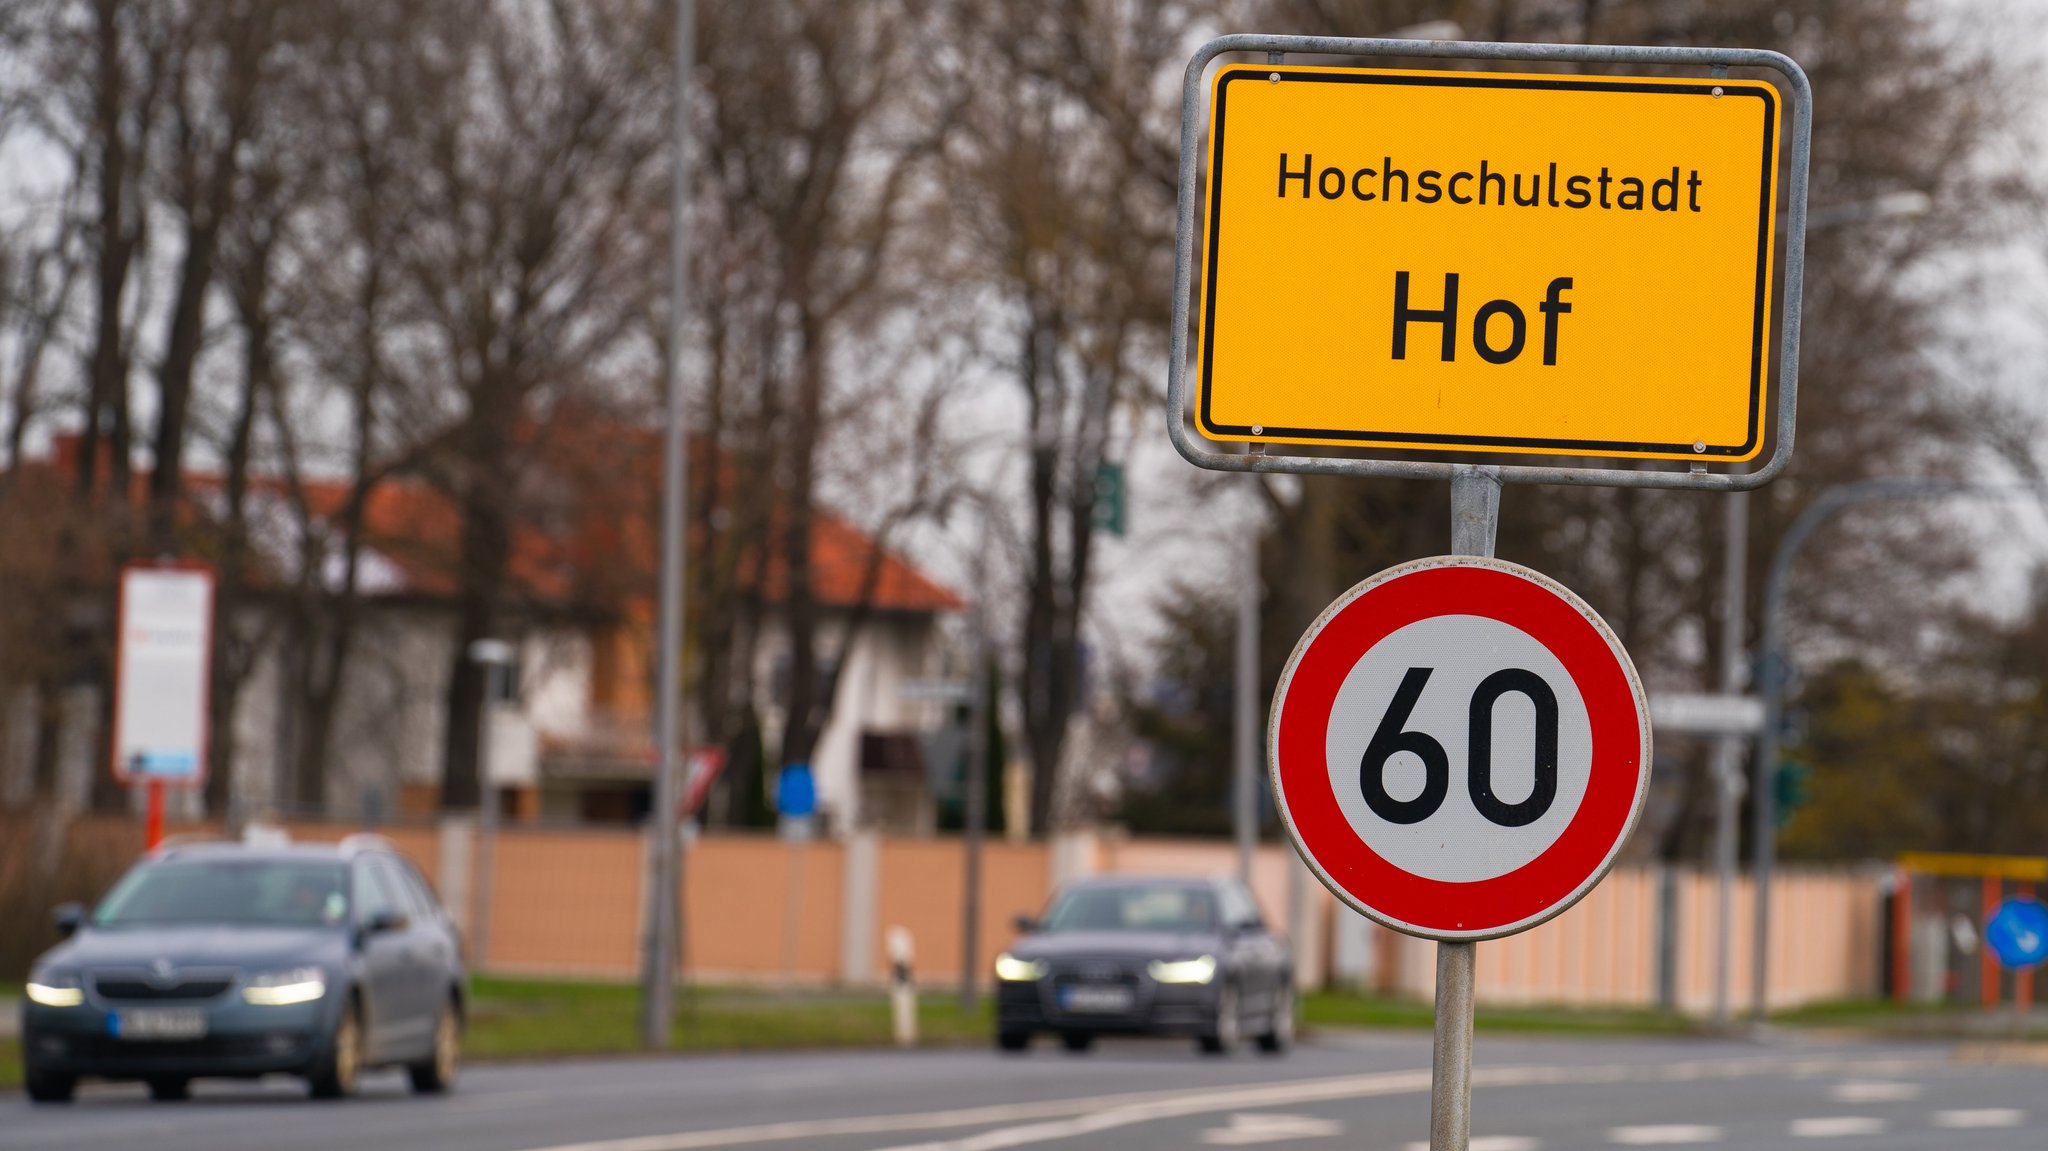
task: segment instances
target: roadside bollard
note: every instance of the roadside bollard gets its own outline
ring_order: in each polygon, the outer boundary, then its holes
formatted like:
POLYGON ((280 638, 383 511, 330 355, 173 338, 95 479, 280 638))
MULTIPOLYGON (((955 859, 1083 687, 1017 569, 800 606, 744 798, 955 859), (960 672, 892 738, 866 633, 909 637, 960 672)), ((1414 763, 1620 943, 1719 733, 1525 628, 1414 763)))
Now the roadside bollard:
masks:
POLYGON ((914 1046, 917 1041, 917 1004, 912 968, 914 950, 911 932, 900 926, 893 926, 886 932, 886 945, 891 964, 890 991, 894 1038, 898 1046, 914 1046))

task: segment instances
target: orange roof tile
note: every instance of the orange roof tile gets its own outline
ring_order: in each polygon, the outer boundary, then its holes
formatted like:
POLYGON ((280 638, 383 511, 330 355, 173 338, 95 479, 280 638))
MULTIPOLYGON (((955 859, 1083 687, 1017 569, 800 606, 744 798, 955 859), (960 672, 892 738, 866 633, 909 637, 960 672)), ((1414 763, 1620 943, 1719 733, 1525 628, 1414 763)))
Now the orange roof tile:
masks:
MULTIPOLYGON (((543 508, 512 527, 511 564, 514 582, 527 596, 565 608, 583 606, 650 616, 658 545, 656 522, 660 463, 658 438, 642 430, 571 418, 551 427, 544 450, 549 473, 543 508)), ((444 597, 454 594, 462 524, 455 499, 441 489, 413 477, 386 481, 373 489, 364 513, 365 559, 377 568, 362 586, 372 594, 444 597)), ((813 589, 817 603, 836 608, 855 607, 876 544, 865 532, 835 514, 818 509, 811 530, 813 589)), ((960 611, 962 599, 898 554, 882 551, 872 606, 877 610, 929 613, 960 611)), ((309 480, 303 491, 312 515, 330 521, 343 512, 350 486, 338 480, 309 480)), ((59 437, 51 460, 25 462, 22 472, 47 470, 67 477, 75 467, 76 436, 59 437)), ((771 604, 787 598, 786 567, 778 555, 771 559, 761 593, 771 604)), ((223 479, 214 473, 195 471, 186 475, 188 497, 218 498, 223 479)), ((254 497, 278 502, 287 496, 284 480, 266 475, 251 481, 254 497)), ((146 498, 146 472, 135 479, 136 501, 146 498)), ((692 487, 702 491, 701 474, 692 487)))

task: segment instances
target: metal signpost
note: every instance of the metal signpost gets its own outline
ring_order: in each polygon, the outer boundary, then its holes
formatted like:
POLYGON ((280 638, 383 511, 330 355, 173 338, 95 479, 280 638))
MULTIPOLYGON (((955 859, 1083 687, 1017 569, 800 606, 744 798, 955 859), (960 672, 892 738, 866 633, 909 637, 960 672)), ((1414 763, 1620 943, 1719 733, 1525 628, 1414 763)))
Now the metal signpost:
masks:
POLYGON ((473 898, 471 968, 478 970, 488 970, 490 915, 494 893, 495 848, 500 818, 500 796, 493 771, 492 731, 495 706, 510 696, 507 674, 518 656, 512 643, 494 637, 474 640, 467 649, 468 659, 479 666, 483 677, 482 700, 479 707, 476 761, 479 780, 477 875, 473 898))
MULTIPOLYGON (((1764 704, 1760 697, 1739 694, 1741 653, 1740 575, 1731 574, 1723 641, 1722 694, 1661 694, 1651 698, 1650 713, 1654 727, 1661 732, 1713 736, 1712 765, 1717 797, 1714 848, 1716 879, 1716 918, 1713 1019, 1717 1028, 1731 1025, 1732 930, 1737 849, 1738 806, 1745 786, 1740 761, 1744 741, 1755 737, 1763 724, 1764 704)), ((1741 567, 1742 546, 1728 547, 1730 573, 1741 567)), ((1726 497, 1732 502, 1748 498, 1744 492, 1726 497)))
POLYGON ((211 569, 194 565, 130 565, 121 571, 111 771, 122 784, 147 788, 146 846, 153 850, 162 840, 166 786, 196 787, 205 784, 208 751, 208 705, 213 634, 214 578, 211 569))
POLYGON ((688 450, 683 371, 687 313, 689 146, 689 87, 694 52, 695 0, 676 0, 674 12, 674 66, 671 123, 672 172, 669 192, 670 278, 665 356, 665 403, 657 648, 658 657, 651 849, 649 853, 648 911, 642 942, 640 1031, 643 1046, 660 1051, 669 1045, 682 921, 678 808, 679 760, 684 748, 683 671, 688 450))
POLYGON ((1803 72, 1785 55, 1757 50, 1543 45, 1245 35, 1212 40, 1190 59, 1184 83, 1168 435, 1188 461, 1215 470, 1441 479, 1452 483, 1453 556, 1404 563, 1356 586, 1322 614, 1293 653, 1273 702, 1267 743, 1277 806, 1299 853, 1339 899, 1392 928, 1439 941, 1431 1147, 1464 1151, 1469 1143, 1474 941, 1521 931, 1563 911, 1604 875, 1640 811, 1650 767, 1650 713, 1626 653, 1591 608, 1537 572, 1491 559, 1501 483, 1550 483, 1741 492, 1769 483, 1791 462, 1812 96, 1803 72), (1561 62, 1583 70, 1537 74, 1301 66, 1298 56, 1561 62), (1383 458, 1301 453, 1296 446, 1375 449, 1383 458), (1657 76, 1587 75, 1584 67, 1655 68, 1657 76), (1784 273, 1771 275, 1782 232, 1784 273))

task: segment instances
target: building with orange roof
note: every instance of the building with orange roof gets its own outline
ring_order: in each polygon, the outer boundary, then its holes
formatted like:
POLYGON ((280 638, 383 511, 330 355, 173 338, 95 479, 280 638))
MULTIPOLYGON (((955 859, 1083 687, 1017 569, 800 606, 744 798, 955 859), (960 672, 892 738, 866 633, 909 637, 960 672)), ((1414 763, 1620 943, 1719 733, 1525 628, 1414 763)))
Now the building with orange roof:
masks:
MULTIPOLYGON (((487 706, 487 776, 507 818, 569 823, 633 821, 647 814, 652 780, 654 529, 658 445, 652 436, 611 426, 551 437, 538 464, 522 470, 521 512, 512 534, 512 585, 504 636, 516 650, 511 693, 487 706)), ((372 488, 355 557, 362 605, 334 716, 322 806, 328 814, 375 818, 432 812, 437 806, 447 689, 456 639, 453 601, 460 519, 454 498, 423 479, 402 476, 372 488)), ((827 828, 879 825, 896 830, 929 830, 933 819, 925 751, 954 709, 928 687, 959 675, 946 619, 963 609, 959 596, 840 516, 819 509, 811 531, 812 591, 827 635, 836 639, 857 609, 872 566, 872 590, 811 763, 827 828)), ((307 548, 340 517, 352 493, 340 480, 254 479, 246 499, 257 568, 237 625, 261 644, 240 690, 230 741, 235 801, 243 812, 311 813, 295 798, 288 762, 300 720, 293 632, 278 625, 293 589, 311 579, 333 586, 345 558, 336 546, 307 548)), ((789 595, 784 565, 771 561, 748 573, 764 610, 751 646, 750 688, 763 732, 779 733, 789 654, 777 608, 789 595)), ((189 515, 218 518, 224 503, 221 476, 194 471, 186 476, 189 515)), ((20 472, 47 471, 55 481, 72 475, 74 443, 60 438, 51 459, 26 462, 20 472)), ((0 778, 26 766, 0 763, 0 778)))

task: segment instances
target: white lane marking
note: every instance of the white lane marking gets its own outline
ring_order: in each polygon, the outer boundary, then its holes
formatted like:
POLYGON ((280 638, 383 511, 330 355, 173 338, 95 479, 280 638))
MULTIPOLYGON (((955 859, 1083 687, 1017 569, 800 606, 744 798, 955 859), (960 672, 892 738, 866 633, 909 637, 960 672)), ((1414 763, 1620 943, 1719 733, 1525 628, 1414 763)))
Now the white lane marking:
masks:
POLYGON ((1947 1110, 1934 1112, 1932 1120, 1936 1127, 1955 1129, 2000 1128, 2018 1127, 2024 1122, 2027 1113, 2021 1109, 2001 1108, 1947 1110))
POLYGON ((1204 1143, 1219 1145, 1241 1145, 1335 1136, 1344 1132, 1344 1124, 1335 1120, 1312 1116, 1261 1113, 1239 1113, 1231 1115, 1227 1126, 1205 1130, 1199 1135, 1204 1143))
MULTIPOLYGON (((1345 1097, 1332 1093, 1343 1080, 1316 1080, 1169 1094, 1152 1102, 1136 1103, 1052 1121, 1001 1128, 952 1139, 893 1147, 886 1151, 992 1151, 1071 1138, 1167 1118, 1238 1110, 1242 1108, 1328 1100, 1345 1097)), ((1354 1092, 1361 1096, 1417 1093, 1429 1090, 1430 1071, 1407 1071, 1348 1077, 1354 1092)))
MULTIPOLYGON (((1474 1137, 1469 1140, 1468 1151, 1539 1151, 1542 1145, 1540 1140, 1532 1137, 1504 1135, 1474 1137)), ((1406 1151, 1431 1151, 1430 1144, 1426 1141, 1407 1144, 1406 1151)))
POLYGON ((1668 1124, 1615 1127, 1608 1131, 1609 1142, 1626 1145, 1660 1145, 1697 1144, 1719 1142, 1725 1137, 1724 1129, 1718 1126, 1690 1124, 1668 1124))
POLYGON ((1794 1137, 1811 1138, 1835 1138, 1851 1136, 1880 1134, 1886 1130, 1886 1120, 1864 1116, 1844 1116, 1802 1119, 1793 1121, 1790 1132, 1794 1137))
POLYGON ((1828 1093, 1832 1101, 1848 1103, 1864 1103, 1906 1101, 1918 1099, 1922 1093, 1922 1085, 1917 1083, 1880 1080, 1849 1080, 1838 1084, 1828 1093))
MULTIPOLYGON (((1076 1135, 1157 1118, 1339 1100, 1352 1096, 1424 1093, 1430 1088, 1430 1071, 1420 1070, 1203 1089, 1135 1093, 937 1111, 789 1121, 749 1126, 638 1136, 546 1146, 531 1151, 692 1151, 790 1140, 943 1130, 1034 1119, 1077 1116, 1097 1120, 1097 1124, 1064 1127, 1028 1138, 974 1145, 962 1140, 920 1145, 916 1151, 972 1151, 979 1147, 1000 1148, 1076 1135), (1101 1112, 1118 1117, 1118 1122, 1100 1124, 1101 1112)), ((1654 1064, 1627 1063, 1573 1068, 1553 1065, 1481 1069, 1473 1073, 1474 1086, 1493 1086, 1722 1081, 1763 1076, 1802 1078, 1849 1075, 1907 1075, 1947 1066, 1947 1059, 1896 1056, 1873 1058, 1755 1056, 1733 1059, 1654 1064)), ((993 1130, 973 1139, 1005 1135, 993 1130)))

